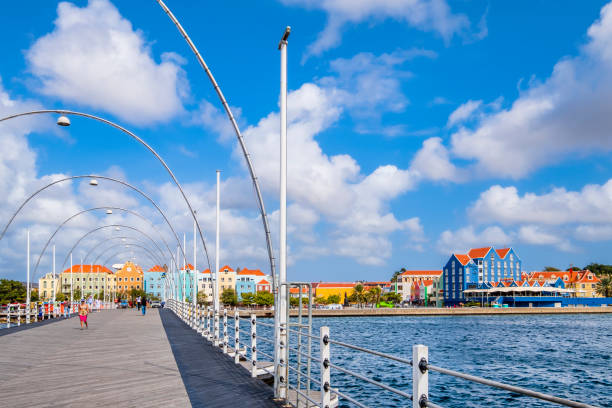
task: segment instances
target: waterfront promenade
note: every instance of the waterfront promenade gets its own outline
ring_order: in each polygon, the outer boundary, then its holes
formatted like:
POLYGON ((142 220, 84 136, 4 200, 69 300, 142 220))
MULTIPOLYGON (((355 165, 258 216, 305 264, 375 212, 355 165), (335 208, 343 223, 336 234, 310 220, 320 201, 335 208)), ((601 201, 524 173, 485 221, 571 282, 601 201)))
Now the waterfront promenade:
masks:
POLYGON ((80 330, 78 319, 69 319, 13 332, 9 329, 0 339, 2 352, 0 356, 0 407, 55 407, 92 406, 134 407, 138 406, 159 407, 224 407, 228 406, 277 407, 272 400, 272 388, 251 377, 246 370, 235 365, 232 360, 210 345, 169 311, 152 309, 143 317, 134 309, 98 312, 90 315, 90 329, 80 330))

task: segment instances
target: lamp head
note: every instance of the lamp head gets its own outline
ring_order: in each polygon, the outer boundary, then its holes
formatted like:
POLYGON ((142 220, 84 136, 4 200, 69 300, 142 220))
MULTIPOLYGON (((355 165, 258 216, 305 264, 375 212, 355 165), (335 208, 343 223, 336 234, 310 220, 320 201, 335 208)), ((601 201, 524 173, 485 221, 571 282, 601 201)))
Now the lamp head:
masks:
POLYGON ((91 179, 89 183, 89 185, 93 186, 97 186, 98 185, 98 181, 95 179, 91 179))
POLYGON ((61 126, 66 127, 70 126, 70 121, 68 117, 62 115, 62 116, 59 117, 57 121, 57 125, 61 126))
POLYGON ((107 209, 106 212, 107 215, 109 215, 113 213, 114 212, 110 209, 107 209))

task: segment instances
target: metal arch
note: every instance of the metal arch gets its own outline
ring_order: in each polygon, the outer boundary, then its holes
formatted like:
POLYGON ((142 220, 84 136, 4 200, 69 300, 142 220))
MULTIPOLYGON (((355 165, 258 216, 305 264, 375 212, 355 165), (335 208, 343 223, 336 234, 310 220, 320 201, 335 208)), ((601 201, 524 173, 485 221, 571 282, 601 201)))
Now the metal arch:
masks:
POLYGON ((267 248, 269 257, 271 274, 273 282, 272 283, 275 291, 278 287, 274 254, 271 239, 269 224, 258 180, 248 151, 243 137, 229 105, 226 100, 218 84, 197 48, 175 16, 169 9, 162 0, 156 0, 161 7, 175 25, 184 39, 186 41, 210 80, 223 106, 235 132, 249 170, 255 191, 261 215, 266 238, 267 248))
POLYGON ((142 249, 146 251, 156 262, 160 261, 159 255, 154 254, 152 251, 144 246, 137 244, 130 243, 126 244, 120 243, 121 244, 114 245, 107 248, 100 254, 99 254, 92 263, 97 264, 97 260, 105 254, 111 249, 116 248, 120 246, 141 248, 142 249))
POLYGON ((7 230, 17 215, 29 201, 41 192, 50 187, 61 182, 71 180, 85 178, 92 178, 113 181, 123 185, 137 192, 147 199, 150 203, 154 205, 158 211, 162 216, 172 231, 184 257, 186 256, 177 234, 169 221, 159 206, 147 195, 136 187, 128 183, 121 180, 109 177, 96 175, 79 175, 77 176, 72 176, 57 180, 39 189, 28 197, 13 214, 11 218, 0 235, 0 241, 3 238, 7 230))
POLYGON ((119 227, 131 229, 140 233, 145 236, 153 243, 160 253, 163 253, 157 244, 150 236, 138 229, 134 227, 129 226, 120 224, 109 224, 102 226, 98 227, 90 231, 85 234, 76 242, 68 253, 62 265, 62 270, 63 270, 68 259, 70 253, 73 253, 74 250, 82 240, 91 234, 97 231, 105 228, 114 227, 119 227))
POLYGON ((132 241, 143 244, 146 244, 146 242, 140 240, 134 237, 126 236, 121 236, 117 237, 112 237, 102 241, 97 244, 93 247, 88 252, 83 258, 83 263, 86 264, 86 261, 90 254, 102 245, 108 242, 118 239, 124 239, 132 241))
MULTIPOLYGON (((172 253, 167 243, 160 232, 151 221, 136 212, 131 210, 118 207, 96 207, 81 211, 68 218, 58 226, 58 227, 48 240, 45 245, 39 256, 36 264, 34 270, 34 274, 36 274, 40 262, 48 246, 54 237, 59 231, 63 226, 71 220, 84 213, 96 210, 104 209, 108 209, 121 210, 137 216, 146 221, 153 227, 158 234, 160 238, 164 243, 169 253, 172 253)), ((88 258, 86 256, 84 259, 88 258)))
POLYGON ((190 202, 189 201, 180 184, 173 173, 165 162, 157 152, 148 144, 144 140, 125 128, 109 120, 89 114, 80 112, 65 110, 37 110, 10 115, 0 119, 0 122, 19 117, 38 114, 55 113, 65 115, 74 115, 96 120, 111 126, 125 133, 140 143, 154 155, 164 167, 179 190, 183 198, 189 209, 193 219, 197 227, 210 270, 210 261, 204 237, 198 221, 190 202))

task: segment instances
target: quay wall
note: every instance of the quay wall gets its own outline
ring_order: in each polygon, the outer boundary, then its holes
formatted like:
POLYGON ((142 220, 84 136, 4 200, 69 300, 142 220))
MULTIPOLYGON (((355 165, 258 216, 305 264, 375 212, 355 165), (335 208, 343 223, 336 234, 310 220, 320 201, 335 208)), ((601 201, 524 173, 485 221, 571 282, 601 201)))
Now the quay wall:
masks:
MULTIPOLYGON (((449 316, 472 315, 518 315, 541 314, 591 314, 612 313, 612 307, 608 306, 604 307, 564 307, 560 308, 548 307, 540 307, 526 308, 522 307, 512 308, 406 308, 349 308, 337 310, 313 309, 313 317, 345 317, 368 316, 449 316)), ((247 316, 252 313, 259 317, 273 317, 273 312, 269 310, 258 310, 252 311, 240 310, 241 316, 247 316)), ((291 316, 297 316, 297 310, 291 310, 291 316)), ((307 314, 305 309, 303 316, 307 314)))

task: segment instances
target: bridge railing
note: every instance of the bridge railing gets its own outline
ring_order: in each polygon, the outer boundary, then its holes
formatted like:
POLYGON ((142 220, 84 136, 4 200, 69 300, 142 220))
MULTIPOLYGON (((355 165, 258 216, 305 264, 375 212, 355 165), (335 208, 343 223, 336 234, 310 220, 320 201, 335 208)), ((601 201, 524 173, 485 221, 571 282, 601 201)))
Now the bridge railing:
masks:
POLYGON ((275 378, 275 381, 291 390, 284 401, 296 407, 336 407, 341 399, 350 406, 369 408, 367 397, 373 389, 391 393, 404 400, 413 408, 442 408, 429 397, 429 373, 433 372, 454 377, 528 397, 576 408, 596 408, 591 405, 504 383, 440 367, 429 362, 428 347, 424 345, 413 345, 411 358, 394 355, 333 339, 328 326, 320 327, 318 335, 313 334, 311 326, 296 318, 289 322, 288 341, 294 337, 295 342, 287 345, 288 357, 280 361, 281 370, 275 372, 273 364, 274 334, 274 325, 257 319, 255 314, 235 309, 231 311, 224 309, 221 314, 222 330, 214 327, 220 316, 209 307, 190 307, 183 303, 171 300, 166 303, 180 317, 195 330, 248 370, 252 377, 276 376, 286 372, 288 378, 275 378), (385 360, 399 365, 396 375, 408 372, 411 378, 412 389, 390 385, 381 380, 350 369, 343 363, 349 361, 363 361, 365 354, 377 358, 377 364, 385 360), (346 383, 347 378, 357 379, 361 385, 361 392, 351 391, 352 387, 340 387, 333 379, 339 384, 346 383), (302 338, 308 340, 302 343, 302 338))
MULTIPOLYGON (((66 309, 64 302, 40 301, 38 302, 32 302, 29 306, 25 303, 10 303, 6 305, 0 306, 0 323, 4 322, 7 328, 14 326, 19 326, 22 324, 28 324, 50 319, 64 317, 70 317, 78 311, 78 301, 72 302, 70 307, 66 309)), ((92 311, 96 311, 113 309, 116 306, 111 302, 100 302, 100 305, 94 302, 92 311)))

